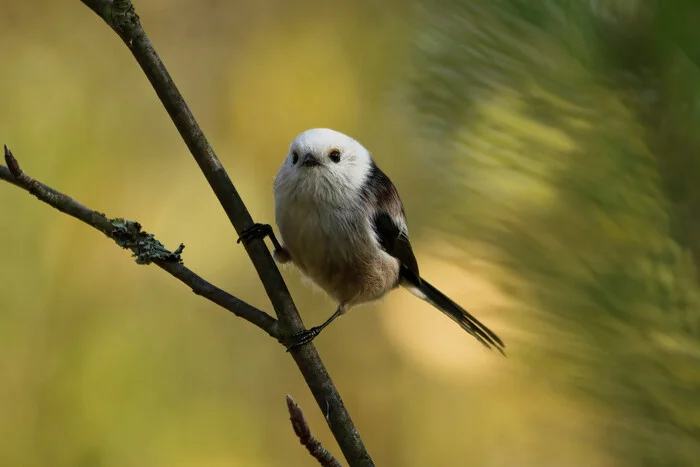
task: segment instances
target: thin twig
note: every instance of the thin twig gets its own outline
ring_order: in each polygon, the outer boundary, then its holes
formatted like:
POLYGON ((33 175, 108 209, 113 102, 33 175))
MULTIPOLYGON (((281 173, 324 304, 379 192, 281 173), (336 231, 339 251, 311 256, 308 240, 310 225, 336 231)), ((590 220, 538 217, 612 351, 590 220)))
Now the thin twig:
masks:
POLYGON ((260 310, 216 287, 183 265, 180 254, 185 245, 182 245, 173 252, 168 251, 163 245, 150 234, 141 230, 140 223, 125 220, 120 218, 110 219, 101 213, 90 209, 68 196, 28 176, 21 168, 9 148, 5 145, 4 152, 7 167, 0 165, 0 178, 29 192, 45 203, 97 229, 115 241, 122 247, 131 250, 136 258, 137 263, 144 264, 154 263, 190 287, 193 292, 215 303, 257 326, 271 336, 279 339, 279 328, 277 320, 260 310))
MULTIPOLYGON (((104 20, 119 36, 127 46, 146 75, 190 151, 220 202, 236 232, 240 235, 253 221, 238 193, 195 119, 146 34, 130 0, 80 0, 104 20)), ((343 402, 313 344, 309 343, 290 352, 310 389, 345 457, 352 467, 368 467, 374 465, 357 431, 343 402)), ((269 297, 285 335, 289 335, 303 330, 304 326, 286 285, 264 241, 258 239, 245 243, 245 248, 252 261, 269 297)))
POLYGON ((300 407, 289 394, 286 397, 287 406, 290 414, 290 420, 294 431, 299 439, 301 444, 307 448, 312 457, 316 459, 322 467, 342 467, 339 461, 334 458, 321 444, 313 435, 300 407))

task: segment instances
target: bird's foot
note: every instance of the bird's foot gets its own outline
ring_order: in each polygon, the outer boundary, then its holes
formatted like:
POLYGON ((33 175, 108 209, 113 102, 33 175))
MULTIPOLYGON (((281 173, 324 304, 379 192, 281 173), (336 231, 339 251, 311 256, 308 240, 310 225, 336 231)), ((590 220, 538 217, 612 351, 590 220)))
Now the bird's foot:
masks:
POLYGON ((237 241, 237 243, 243 242, 246 243, 254 239, 263 239, 266 237, 273 235, 273 230, 271 224, 265 224, 255 223, 250 227, 244 230, 241 234, 237 241))
POLYGON ((299 332, 293 335, 289 339, 289 343, 287 347, 287 352, 288 352, 301 346, 312 341, 316 336, 318 336, 323 328, 322 326, 317 326, 310 329, 299 332))

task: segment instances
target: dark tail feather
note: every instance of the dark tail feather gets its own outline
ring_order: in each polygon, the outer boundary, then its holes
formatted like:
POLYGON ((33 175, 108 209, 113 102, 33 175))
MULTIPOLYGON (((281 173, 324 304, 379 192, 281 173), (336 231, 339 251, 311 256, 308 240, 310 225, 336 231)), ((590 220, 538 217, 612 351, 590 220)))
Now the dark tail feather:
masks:
POLYGON ((473 336, 487 348, 495 347, 501 354, 505 355, 503 349, 505 346, 499 337, 480 322, 473 316, 429 283, 422 279, 418 285, 414 283, 406 278, 402 284, 405 287, 413 294, 433 305, 461 326, 466 331, 473 336))

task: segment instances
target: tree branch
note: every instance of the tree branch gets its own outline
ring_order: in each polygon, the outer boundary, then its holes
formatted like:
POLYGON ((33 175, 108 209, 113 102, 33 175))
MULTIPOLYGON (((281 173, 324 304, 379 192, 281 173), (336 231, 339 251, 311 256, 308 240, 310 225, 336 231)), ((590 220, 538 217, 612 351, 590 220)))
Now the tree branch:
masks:
POLYGON ((7 146, 4 150, 7 167, 0 165, 0 178, 29 192, 45 203, 91 226, 105 234, 124 248, 132 250, 138 264, 154 263, 190 287, 195 294, 202 296, 257 326, 271 336, 279 339, 279 328, 277 320, 260 310, 218 288, 205 280, 183 265, 180 254, 185 245, 181 245, 175 252, 170 252, 152 235, 142 231, 139 223, 120 219, 109 219, 103 214, 86 207, 72 198, 57 191, 25 174, 7 146))
POLYGON ((301 409, 291 396, 287 395, 286 398, 287 405, 290 415, 290 419, 294 431, 303 446, 307 448, 312 457, 317 460, 322 467, 343 467, 321 444, 312 434, 301 409))
MULTIPOLYGON (((239 195, 147 36, 130 0, 80 0, 98 15, 115 31, 128 47, 146 75, 221 204, 235 230, 239 235, 254 223, 239 195)), ((323 413, 349 465, 366 467, 374 465, 332 381, 313 344, 309 343, 290 352, 323 413)), ((304 326, 286 285, 269 251, 262 240, 258 239, 244 245, 265 288, 286 336, 303 330, 304 326)))

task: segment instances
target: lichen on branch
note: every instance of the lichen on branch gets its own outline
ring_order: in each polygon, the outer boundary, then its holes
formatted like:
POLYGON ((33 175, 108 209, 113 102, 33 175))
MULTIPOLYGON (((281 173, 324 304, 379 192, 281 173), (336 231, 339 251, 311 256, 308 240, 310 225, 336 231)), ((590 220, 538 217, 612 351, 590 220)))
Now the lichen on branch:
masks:
POLYGON ((114 239, 119 246, 132 251, 132 256, 136 257, 136 263, 146 265, 156 260, 182 263, 181 254, 184 248, 184 244, 182 244, 173 252, 169 251, 160 241, 155 238, 153 234, 143 231, 140 223, 120 218, 110 219, 110 223, 115 227, 110 236, 114 239))

